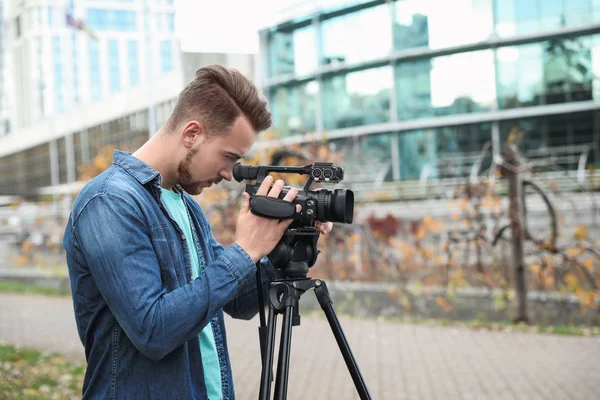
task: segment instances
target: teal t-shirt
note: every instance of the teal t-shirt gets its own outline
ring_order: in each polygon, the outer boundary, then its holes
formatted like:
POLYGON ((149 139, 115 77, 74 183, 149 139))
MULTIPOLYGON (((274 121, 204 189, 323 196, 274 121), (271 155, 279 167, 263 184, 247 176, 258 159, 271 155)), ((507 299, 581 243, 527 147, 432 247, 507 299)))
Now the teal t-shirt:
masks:
MULTIPOLYGON (((199 338, 207 392, 209 399, 222 399, 221 378, 221 373, 218 355, 211 322, 199 333, 199 338)), ((200 265, 198 254, 198 250, 195 245, 192 234, 191 227, 186 208, 181 195, 166 189, 162 188, 162 198, 166 207, 185 235, 189 250, 192 264, 192 278, 195 279, 202 271, 200 265)))

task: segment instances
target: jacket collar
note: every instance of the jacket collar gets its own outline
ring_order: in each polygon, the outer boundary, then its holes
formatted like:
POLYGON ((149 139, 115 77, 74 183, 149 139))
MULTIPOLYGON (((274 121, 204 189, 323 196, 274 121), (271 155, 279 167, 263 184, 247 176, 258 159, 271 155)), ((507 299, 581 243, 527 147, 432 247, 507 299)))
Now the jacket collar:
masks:
POLYGON ((161 177, 159 172, 149 166, 142 161, 132 155, 132 153, 126 152, 119 150, 115 150, 113 153, 113 164, 117 165, 125 170, 143 185, 156 179, 158 185, 161 185, 161 177))

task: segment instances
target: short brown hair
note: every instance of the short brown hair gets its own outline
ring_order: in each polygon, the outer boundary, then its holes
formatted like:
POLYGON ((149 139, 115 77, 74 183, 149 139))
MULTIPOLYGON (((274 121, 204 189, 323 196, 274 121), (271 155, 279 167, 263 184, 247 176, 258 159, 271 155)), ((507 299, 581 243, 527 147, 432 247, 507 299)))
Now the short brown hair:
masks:
POLYGON ((244 115, 254 130, 258 133, 269 128, 272 123, 272 115, 267 106, 266 100, 262 98, 254 84, 237 70, 228 68, 218 65, 212 65, 201 68, 197 71, 193 80, 181 92, 167 123, 168 130, 174 130, 181 123, 188 119, 199 118, 210 134, 220 134, 230 129, 234 122, 240 115, 244 115))

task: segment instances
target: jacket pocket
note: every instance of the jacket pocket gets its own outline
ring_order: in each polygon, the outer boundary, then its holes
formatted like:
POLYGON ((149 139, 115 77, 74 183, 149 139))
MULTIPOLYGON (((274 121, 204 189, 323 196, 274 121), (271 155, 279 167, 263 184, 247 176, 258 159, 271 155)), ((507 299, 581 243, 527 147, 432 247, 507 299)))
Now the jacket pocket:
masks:
POLYGON ((172 233, 172 228, 166 224, 152 225, 151 232, 151 241, 159 263, 161 271, 161 277, 164 287, 169 291, 173 290, 186 282, 185 275, 183 269, 183 262, 179 243, 177 241, 176 235, 172 233))

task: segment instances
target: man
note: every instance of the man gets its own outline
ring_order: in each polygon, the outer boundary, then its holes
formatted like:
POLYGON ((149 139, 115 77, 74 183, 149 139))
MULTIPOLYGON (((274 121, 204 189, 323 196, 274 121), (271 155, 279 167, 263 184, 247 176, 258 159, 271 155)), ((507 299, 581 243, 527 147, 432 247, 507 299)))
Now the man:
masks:
MULTIPOLYGON (((237 220, 235 241, 226 249, 216 242, 201 208, 189 195, 199 195, 205 188, 231 178, 234 164, 248 152, 259 133, 271 126, 271 114, 252 83, 235 71, 216 66, 199 69, 194 79, 181 93, 171 116, 158 133, 133 154, 115 151, 113 165, 85 186, 75 201, 64 236, 77 326, 88 362, 82 392, 83 398, 172 399, 231 399, 235 397, 225 331, 223 311, 235 318, 250 319, 258 312, 255 263, 262 261, 262 283, 265 291, 278 273, 266 258, 291 222, 258 217, 250 211, 248 194, 244 193, 243 203, 237 220)), ((257 194, 276 197, 281 193, 284 182, 267 177, 257 194)), ((292 201, 298 192, 291 188, 283 200, 292 201)), ((318 226, 326 234, 332 228, 330 223, 318 226)))

